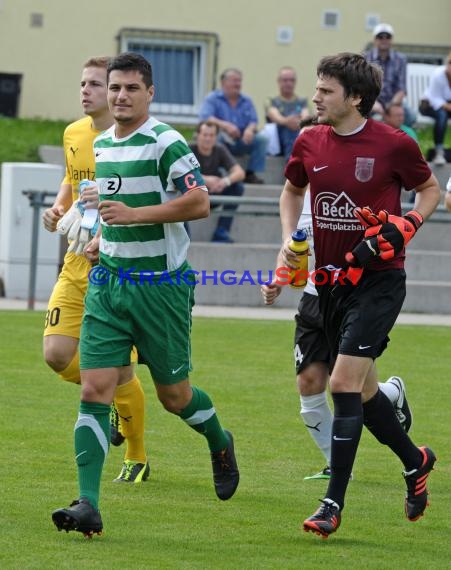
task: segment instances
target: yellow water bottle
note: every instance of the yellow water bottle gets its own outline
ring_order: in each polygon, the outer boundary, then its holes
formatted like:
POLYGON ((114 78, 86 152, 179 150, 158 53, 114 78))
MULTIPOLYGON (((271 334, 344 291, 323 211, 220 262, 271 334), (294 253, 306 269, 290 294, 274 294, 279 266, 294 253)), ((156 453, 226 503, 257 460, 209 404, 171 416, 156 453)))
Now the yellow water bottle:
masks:
POLYGON ((292 233, 292 238, 288 246, 291 251, 297 254, 296 268, 290 271, 290 286, 293 288, 302 288, 306 285, 308 277, 308 255, 309 247, 306 230, 298 229, 292 233))

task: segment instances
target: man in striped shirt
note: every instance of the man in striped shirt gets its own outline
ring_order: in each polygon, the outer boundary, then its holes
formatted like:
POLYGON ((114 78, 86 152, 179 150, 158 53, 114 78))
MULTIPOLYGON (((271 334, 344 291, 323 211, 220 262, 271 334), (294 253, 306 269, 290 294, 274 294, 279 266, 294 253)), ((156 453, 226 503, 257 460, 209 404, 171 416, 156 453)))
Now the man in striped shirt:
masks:
POLYGON ((92 271, 86 299, 80 346, 82 379, 80 412, 75 427, 75 447, 79 478, 80 496, 70 507, 54 511, 52 518, 58 529, 75 530, 89 536, 102 531, 103 526, 98 507, 101 474, 109 443, 109 411, 115 388, 123 382, 122 371, 129 363, 131 346, 137 347, 141 362, 149 367, 159 398, 166 410, 177 415, 191 427, 206 437, 211 454, 215 491, 220 500, 228 500, 234 493, 240 481, 231 432, 223 429, 208 394, 190 384, 191 358, 191 310, 194 303, 194 275, 186 259, 189 241, 183 222, 208 217, 209 199, 197 160, 181 135, 171 127, 149 116, 149 107, 154 95, 151 66, 143 56, 133 53, 124 53, 113 59, 108 66, 108 102, 115 124, 95 140, 96 176, 99 192, 102 233, 100 240, 100 264, 92 271))

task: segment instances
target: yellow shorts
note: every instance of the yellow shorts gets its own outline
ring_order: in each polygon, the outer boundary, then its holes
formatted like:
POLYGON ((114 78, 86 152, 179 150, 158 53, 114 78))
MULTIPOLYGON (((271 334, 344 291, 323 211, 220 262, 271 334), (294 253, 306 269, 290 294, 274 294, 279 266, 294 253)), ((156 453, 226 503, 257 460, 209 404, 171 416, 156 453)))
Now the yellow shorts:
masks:
POLYGON ((84 299, 88 282, 88 274, 92 266, 88 260, 83 256, 78 256, 72 253, 67 253, 64 259, 64 264, 62 270, 54 287, 48 303, 47 311, 45 319, 44 336, 51 335, 60 335, 79 338, 82 317, 84 309, 84 299))

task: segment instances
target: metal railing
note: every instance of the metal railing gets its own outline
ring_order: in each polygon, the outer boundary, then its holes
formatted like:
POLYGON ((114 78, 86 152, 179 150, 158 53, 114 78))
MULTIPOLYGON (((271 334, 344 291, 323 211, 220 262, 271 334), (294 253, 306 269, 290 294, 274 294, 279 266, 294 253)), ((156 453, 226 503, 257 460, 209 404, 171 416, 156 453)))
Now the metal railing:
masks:
POLYGON ((31 245, 30 252, 30 271, 29 275, 27 308, 30 310, 34 310, 35 301, 37 266, 38 247, 39 237, 40 211, 43 207, 47 208, 51 207, 53 203, 46 202, 46 199, 50 197, 54 197, 58 194, 54 192, 31 190, 25 190, 21 193, 29 198, 30 205, 33 209, 32 218, 31 245))
MULTIPOLYGON (((223 215, 228 213, 234 216, 238 215, 273 216, 279 216, 279 198, 271 197, 248 197, 244 196, 238 197, 228 196, 210 195, 210 204, 222 206, 232 204, 247 206, 267 207, 267 209, 261 209, 251 210, 247 209, 243 210, 238 209, 231 212, 222 208, 215 208, 210 210, 212 215, 223 215)), ((428 222, 451 223, 451 213, 447 211, 443 205, 439 205, 428 220, 428 222)), ((401 205, 403 215, 415 206, 409 202, 402 202, 401 205)))
MULTIPOLYGON (((210 211, 212 215, 220 215, 229 214, 234 216, 239 215, 277 217, 279 216, 279 198, 271 197, 248 197, 244 196, 238 197, 211 195, 210 200, 212 204, 222 206, 230 204, 234 204, 238 205, 237 210, 232 211, 221 208, 214 208, 210 211), (250 210, 240 210, 240 205, 245 206, 254 206, 257 208, 250 210)), ((41 208, 48 208, 53 205, 46 199, 58 195, 54 192, 31 190, 24 190, 22 193, 27 196, 33 209, 31 240, 30 259, 30 269, 28 289, 28 297, 27 308, 33 311, 35 303, 36 280, 37 270, 37 261, 39 241, 39 236, 40 212, 41 208)), ((439 205, 436 210, 429 219, 428 222, 451 222, 451 214, 446 210, 444 206, 439 205)), ((406 202, 401 203, 403 214, 412 209, 413 204, 406 202)))

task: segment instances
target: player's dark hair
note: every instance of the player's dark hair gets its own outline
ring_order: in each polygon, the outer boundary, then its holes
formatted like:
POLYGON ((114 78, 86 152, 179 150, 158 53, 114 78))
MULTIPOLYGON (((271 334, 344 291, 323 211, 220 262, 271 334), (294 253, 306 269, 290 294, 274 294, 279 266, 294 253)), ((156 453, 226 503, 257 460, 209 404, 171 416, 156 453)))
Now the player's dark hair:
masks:
POLYGON ((202 126, 204 126, 211 127, 215 129, 216 134, 218 134, 219 130, 219 128, 217 124, 211 121, 207 120, 202 120, 204 121, 199 122, 196 127, 196 133, 199 133, 201 130, 202 126))
POLYGON ((143 81, 147 88, 153 85, 152 68, 150 63, 140 54, 132 52, 125 52, 111 59, 107 69, 107 78, 109 81, 109 76, 112 70, 129 71, 138 71, 142 76, 143 81))
POLYGON ((320 61, 317 68, 317 77, 323 77, 334 78, 343 86, 345 98, 353 96, 361 97, 361 101, 357 108, 363 117, 368 117, 379 94, 382 86, 382 78, 383 74, 382 70, 378 65, 368 62, 365 57, 359 54, 345 52, 332 56, 323 57, 320 61))

